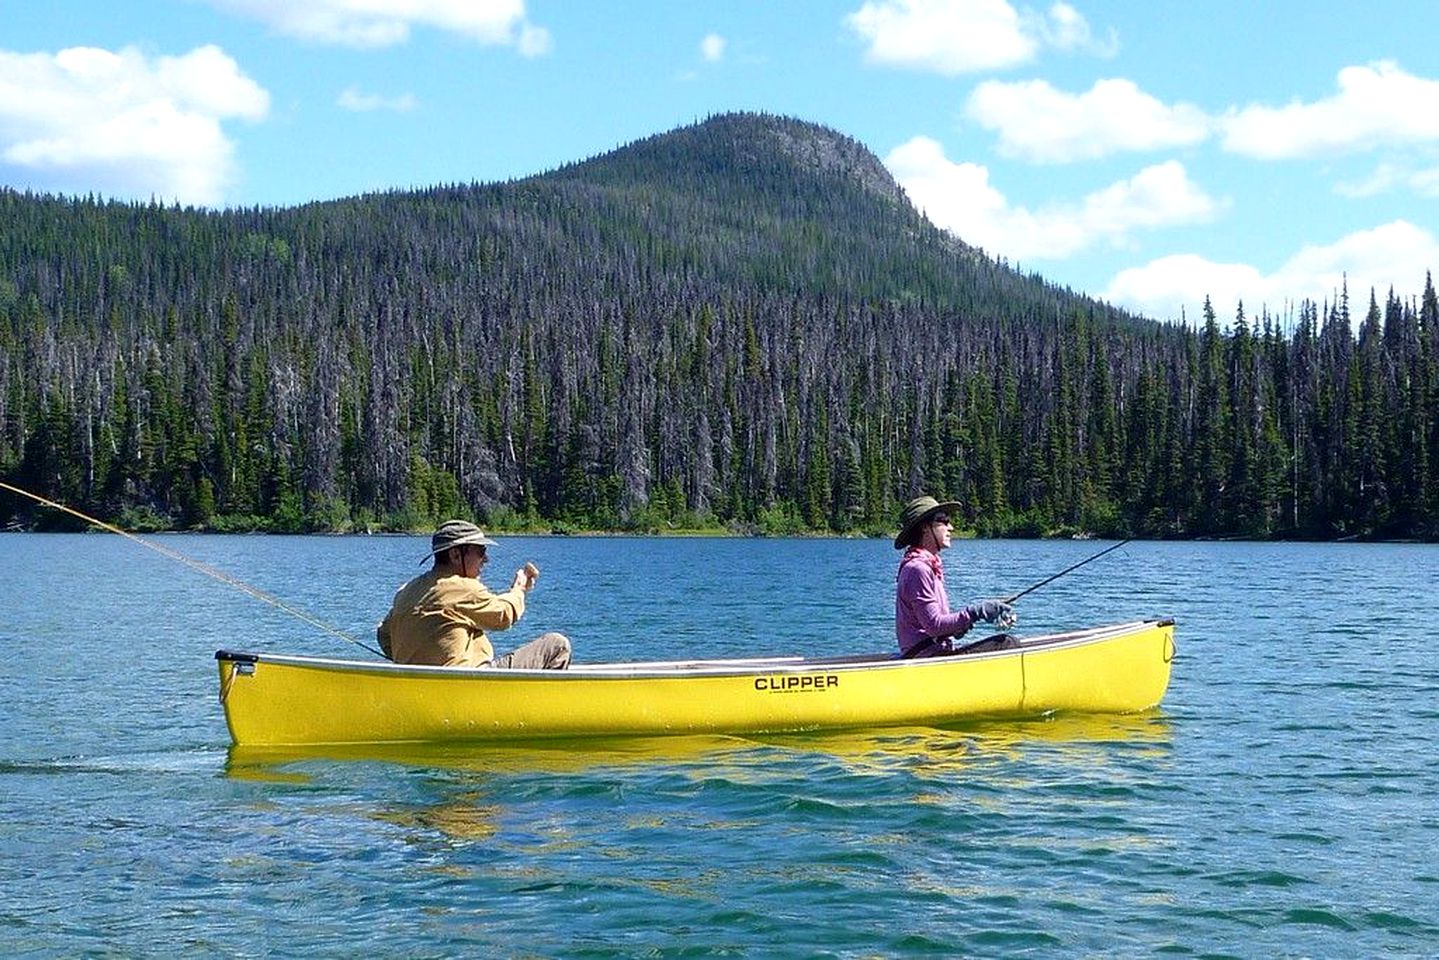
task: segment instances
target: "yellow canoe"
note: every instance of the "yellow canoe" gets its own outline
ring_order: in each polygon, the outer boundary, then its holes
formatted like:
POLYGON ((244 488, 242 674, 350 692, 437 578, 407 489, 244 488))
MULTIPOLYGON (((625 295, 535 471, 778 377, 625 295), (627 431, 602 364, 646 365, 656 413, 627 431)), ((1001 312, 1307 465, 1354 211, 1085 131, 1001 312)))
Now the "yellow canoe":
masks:
POLYGON ((1022 639, 1018 649, 940 658, 900 660, 878 655, 819 658, 786 657, 573 665, 566 671, 467 669, 217 651, 221 698, 233 743, 246 746, 521 740, 560 737, 770 733, 908 726, 940 726, 976 717, 1026 717, 1057 713, 1130 713, 1158 705, 1167 689, 1174 652, 1173 619, 1127 623, 1022 639))

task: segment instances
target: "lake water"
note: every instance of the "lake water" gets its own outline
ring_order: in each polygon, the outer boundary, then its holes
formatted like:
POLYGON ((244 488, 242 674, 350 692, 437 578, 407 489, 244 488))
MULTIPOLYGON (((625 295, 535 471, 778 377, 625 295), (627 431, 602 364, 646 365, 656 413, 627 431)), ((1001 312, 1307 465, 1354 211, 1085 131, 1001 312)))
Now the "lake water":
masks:
MULTIPOLYGON (((367 653, 119 536, 6 534, 0 547, 0 956, 354 956, 1125 956, 1354 957, 1439 955, 1439 547, 1410 545, 1132 543, 1024 598, 1020 633, 1156 616, 1176 616, 1178 657, 1163 708, 1134 718, 1071 718, 816 737, 694 738, 517 748, 397 749, 256 763, 229 750, 212 657, 217 648, 367 657, 367 653)), ((582 661, 887 650, 896 554, 885 541, 504 538, 486 580, 502 586, 525 558, 544 570, 517 641, 551 628, 570 634, 582 661)), ((155 537, 367 641, 395 586, 420 570, 423 538, 155 537)), ((1103 548, 1103 542, 969 541, 945 554, 953 599, 1013 593, 1103 548)))

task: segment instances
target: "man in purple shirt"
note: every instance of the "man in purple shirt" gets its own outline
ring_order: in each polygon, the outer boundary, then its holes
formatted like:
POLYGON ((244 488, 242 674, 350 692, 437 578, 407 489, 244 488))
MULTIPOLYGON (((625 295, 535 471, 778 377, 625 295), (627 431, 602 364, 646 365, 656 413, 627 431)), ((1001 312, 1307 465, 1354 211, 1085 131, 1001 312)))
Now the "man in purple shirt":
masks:
POLYGON ((895 548, 905 550, 897 578, 895 621, 901 658, 926 657, 956 653, 969 653, 1017 646, 1017 641, 1007 635, 992 637, 958 648, 952 643, 981 619, 1008 628, 1016 619, 1013 607, 999 600, 982 600, 954 612, 950 610, 940 553, 951 545, 952 529, 951 514, 960 508, 960 504, 952 501, 940 502, 929 496, 920 496, 909 502, 901 513, 899 534, 894 541, 895 548))

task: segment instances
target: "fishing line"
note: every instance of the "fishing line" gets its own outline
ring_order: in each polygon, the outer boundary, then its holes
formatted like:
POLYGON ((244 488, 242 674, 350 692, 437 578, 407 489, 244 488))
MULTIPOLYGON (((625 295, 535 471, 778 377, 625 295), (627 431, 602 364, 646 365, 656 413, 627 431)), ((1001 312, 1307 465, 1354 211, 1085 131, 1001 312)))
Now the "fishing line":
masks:
POLYGON ((383 658, 384 654, 349 634, 291 606, 278 598, 227 573, 172 549, 85 514, 68 506, 0 481, 0 488, 24 496, 41 504, 68 514, 109 532, 117 534, 163 555, 224 584, 237 588, 257 599, 281 610, 320 630, 359 646, 383 658))
POLYGON ((1131 542, 1133 538, 1127 538, 1083 560, 1005 599, 1005 603, 1012 604, 1020 598, 1061 577, 1131 542))

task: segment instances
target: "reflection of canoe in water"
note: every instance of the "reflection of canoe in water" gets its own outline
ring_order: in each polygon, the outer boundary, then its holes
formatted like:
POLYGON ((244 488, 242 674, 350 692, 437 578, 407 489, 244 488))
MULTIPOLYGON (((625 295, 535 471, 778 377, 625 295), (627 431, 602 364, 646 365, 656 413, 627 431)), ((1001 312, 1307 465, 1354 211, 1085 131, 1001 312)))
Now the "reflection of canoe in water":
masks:
POLYGON ((890 773, 902 770, 914 774, 982 763, 996 757, 1012 758, 1024 752, 1071 761, 1089 770, 1116 745, 1166 752, 1172 748, 1173 727, 1161 711, 1149 710, 1126 714, 1069 713, 1010 719, 979 719, 937 727, 896 727, 773 733, 554 738, 505 741, 371 743, 289 745, 232 745, 227 749, 226 773, 233 778, 306 783, 312 770, 329 762, 373 763, 499 776, 534 773, 570 774, 603 771, 640 770, 657 764, 671 770, 691 767, 709 773, 728 768, 738 780, 754 775, 755 769, 780 769, 802 757, 812 762, 834 762, 857 772, 890 773))
POLYGON ((463 669, 218 651, 221 696, 232 738, 239 745, 277 745, 518 740, 538 738, 716 733, 749 733, 942 725, 977 717, 1024 717, 1056 713, 1128 713, 1158 705, 1167 687, 1174 651, 1173 620, 1135 622, 1021 640, 1019 649, 907 661, 878 656, 807 658, 796 657, 575 665, 565 671, 463 669))

